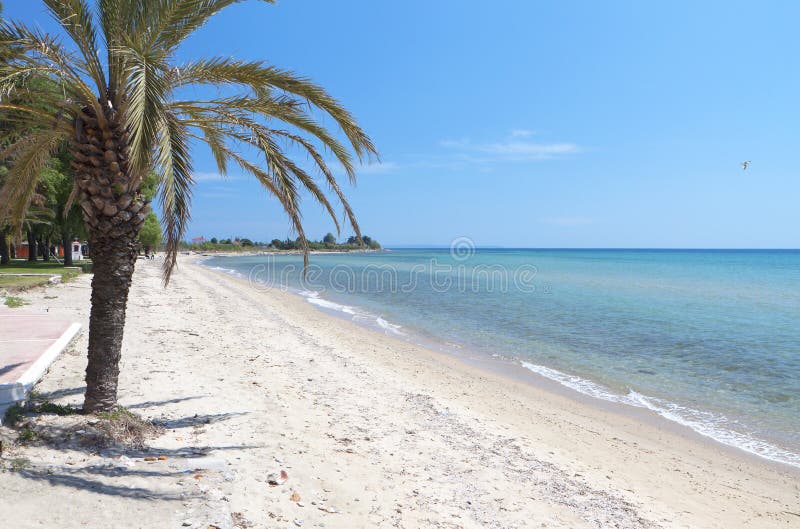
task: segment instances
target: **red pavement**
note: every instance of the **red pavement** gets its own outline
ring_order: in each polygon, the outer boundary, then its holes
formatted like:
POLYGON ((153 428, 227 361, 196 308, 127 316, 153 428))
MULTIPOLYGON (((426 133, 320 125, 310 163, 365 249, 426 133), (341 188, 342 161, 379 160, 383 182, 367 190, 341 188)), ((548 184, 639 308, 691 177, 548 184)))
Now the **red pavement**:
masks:
POLYGON ((0 385, 15 383, 45 354, 64 334, 70 332, 73 326, 73 322, 52 317, 47 314, 23 312, 16 309, 8 309, 2 308, 0 312, 0 385))

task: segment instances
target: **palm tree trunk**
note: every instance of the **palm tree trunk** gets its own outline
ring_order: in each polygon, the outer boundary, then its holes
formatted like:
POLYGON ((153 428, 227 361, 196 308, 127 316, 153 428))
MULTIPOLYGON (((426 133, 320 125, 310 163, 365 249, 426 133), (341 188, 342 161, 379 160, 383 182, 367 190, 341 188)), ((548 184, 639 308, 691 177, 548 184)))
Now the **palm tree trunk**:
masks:
POLYGON ((117 386, 127 300, 136 259, 136 246, 135 237, 121 237, 116 239, 110 238, 90 240, 92 251, 93 271, 87 369, 86 374, 87 388, 84 403, 84 410, 88 412, 111 409, 117 404, 117 386))
POLYGON ((148 210, 140 192, 141 180, 132 176, 129 160, 128 133, 112 109, 108 109, 105 123, 101 125, 93 116, 90 108, 76 122, 77 136, 71 148, 76 182, 80 190, 80 203, 89 236, 93 271, 87 369, 85 378, 87 385, 83 409, 88 413, 112 409, 116 407, 119 367, 127 301, 137 254, 137 238, 148 210))
POLYGON ((37 261, 37 241, 35 236, 31 230, 27 230, 28 248, 28 261, 37 261))
POLYGON ((69 236, 69 232, 65 230, 61 235, 61 241, 64 253, 64 266, 73 266, 72 251, 72 242, 69 236))
POLYGON ((2 229, 0 232, 0 264, 4 265, 9 264, 10 260, 9 251, 9 247, 7 237, 7 229, 2 229))
POLYGON ((50 258, 49 237, 44 237, 40 242, 41 246, 41 250, 43 261, 48 262, 50 258))

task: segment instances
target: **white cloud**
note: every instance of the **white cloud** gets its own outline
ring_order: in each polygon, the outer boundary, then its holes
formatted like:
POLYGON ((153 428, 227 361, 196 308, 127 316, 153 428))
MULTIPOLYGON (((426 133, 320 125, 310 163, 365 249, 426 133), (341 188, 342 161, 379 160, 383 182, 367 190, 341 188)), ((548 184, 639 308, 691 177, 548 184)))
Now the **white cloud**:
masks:
POLYGON ((446 139, 441 141, 440 145, 449 149, 460 151, 461 155, 481 156, 485 162, 510 161, 533 161, 550 159, 579 152, 580 148, 576 144, 567 142, 555 143, 550 143, 527 141, 523 138, 533 135, 532 131, 521 129, 516 129, 511 131, 509 138, 501 141, 486 143, 475 143, 468 139, 446 139))
POLYGON ((529 159, 544 159, 551 158, 557 155, 570 154, 579 151, 577 145, 570 143, 556 143, 548 144, 518 141, 510 141, 476 146, 479 151, 500 156, 513 157, 517 157, 529 159))

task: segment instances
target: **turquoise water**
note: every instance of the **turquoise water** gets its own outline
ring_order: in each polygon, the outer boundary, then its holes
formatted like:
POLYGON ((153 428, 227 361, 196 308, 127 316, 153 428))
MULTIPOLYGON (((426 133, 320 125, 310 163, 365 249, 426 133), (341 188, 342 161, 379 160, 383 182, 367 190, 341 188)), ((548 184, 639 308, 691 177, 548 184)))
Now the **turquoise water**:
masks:
POLYGON ((511 360, 574 389, 596 397, 647 408, 717 440, 775 460, 800 466, 800 251, 588 250, 475 250, 467 244, 463 248, 440 250, 398 250, 382 253, 313 255, 307 281, 302 280, 300 256, 258 256, 209 259, 205 264, 233 271, 250 279, 254 288, 289 287, 315 304, 406 338, 422 337, 511 360))

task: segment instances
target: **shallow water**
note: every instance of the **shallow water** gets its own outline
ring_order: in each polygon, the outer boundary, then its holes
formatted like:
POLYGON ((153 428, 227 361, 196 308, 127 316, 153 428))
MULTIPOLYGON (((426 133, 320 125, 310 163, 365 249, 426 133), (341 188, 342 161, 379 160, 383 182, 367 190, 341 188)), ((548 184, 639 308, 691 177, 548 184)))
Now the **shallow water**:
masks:
POLYGON ((216 257, 204 264, 233 271, 249 279, 254 288, 289 288, 306 296, 309 302, 406 338, 422 337, 518 361, 522 366, 586 394, 653 410, 713 438, 775 460, 800 466, 800 251, 598 250, 483 250, 467 246, 453 250, 398 250, 382 253, 313 255, 307 280, 303 281, 301 256, 216 257))

